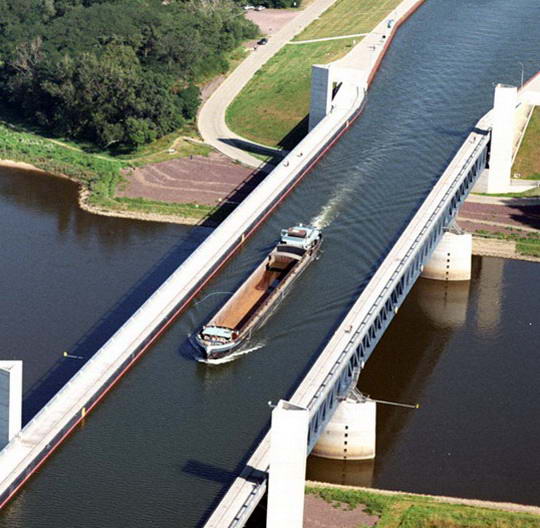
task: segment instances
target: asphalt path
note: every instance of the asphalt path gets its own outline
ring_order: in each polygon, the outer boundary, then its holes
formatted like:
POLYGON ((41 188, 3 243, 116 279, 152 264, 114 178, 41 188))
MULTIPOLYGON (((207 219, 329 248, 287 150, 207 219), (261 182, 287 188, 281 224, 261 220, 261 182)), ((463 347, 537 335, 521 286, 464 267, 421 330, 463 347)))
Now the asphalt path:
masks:
POLYGON ((225 113, 227 108, 242 89, 257 71, 275 54, 296 35, 300 32, 332 5, 337 0, 314 0, 311 4, 271 37, 266 45, 258 46, 224 81, 203 105, 198 115, 198 128, 204 141, 231 158, 251 167, 258 167, 262 164, 261 160, 248 153, 245 149, 264 154, 274 154, 279 151, 249 141, 232 132, 225 123, 225 113), (243 150, 234 145, 243 145, 243 150))

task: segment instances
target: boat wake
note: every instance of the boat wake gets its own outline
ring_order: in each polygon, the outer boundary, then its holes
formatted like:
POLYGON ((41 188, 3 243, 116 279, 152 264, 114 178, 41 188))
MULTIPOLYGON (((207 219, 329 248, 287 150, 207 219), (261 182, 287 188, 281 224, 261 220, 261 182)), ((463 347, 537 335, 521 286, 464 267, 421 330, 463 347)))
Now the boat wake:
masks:
POLYGON ((340 207, 345 198, 349 196, 352 190, 349 182, 348 182, 337 186, 337 187, 333 195, 322 208, 321 212, 310 221, 310 224, 322 230, 330 225, 339 215, 340 211, 340 207))
MULTIPOLYGON (((198 362, 203 363, 210 365, 219 365, 223 364, 228 363, 237 359, 242 356, 262 348, 265 346, 265 343, 263 342, 250 347, 240 349, 222 358, 218 359, 208 359, 199 354, 196 355, 195 358, 198 362)), ((190 336, 190 341, 198 353, 199 349, 195 344, 192 338, 190 336)))

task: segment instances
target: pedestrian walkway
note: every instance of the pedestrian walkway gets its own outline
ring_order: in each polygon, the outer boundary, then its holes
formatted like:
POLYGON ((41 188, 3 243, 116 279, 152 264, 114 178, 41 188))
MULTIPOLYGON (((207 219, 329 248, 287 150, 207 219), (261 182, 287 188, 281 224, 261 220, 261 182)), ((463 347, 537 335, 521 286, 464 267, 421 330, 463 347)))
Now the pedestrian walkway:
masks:
POLYGON ((260 46, 247 57, 225 80, 206 102, 201 109, 198 119, 198 127, 204 141, 228 156, 248 166, 258 167, 264 162, 235 145, 241 145, 249 148, 249 142, 232 132, 228 127, 225 121, 226 110, 241 90, 258 70, 287 43, 330 7, 334 4, 336 0, 316 0, 302 11, 271 38, 265 46, 260 46))
POLYGON ((295 45, 318 42, 327 41, 346 39, 358 37, 363 37, 368 35, 371 33, 357 33, 359 34, 346 35, 342 36, 328 37, 323 38, 288 42, 287 44, 291 45, 295 45))

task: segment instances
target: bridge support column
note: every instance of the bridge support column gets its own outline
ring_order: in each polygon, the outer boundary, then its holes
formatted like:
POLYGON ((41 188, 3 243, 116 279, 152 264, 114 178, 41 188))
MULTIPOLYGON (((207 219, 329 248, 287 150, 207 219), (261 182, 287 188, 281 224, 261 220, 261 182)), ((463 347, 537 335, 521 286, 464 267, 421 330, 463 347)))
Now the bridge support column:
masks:
POLYGON ((462 233, 446 232, 432 254, 431 258, 425 265, 421 276, 424 278, 445 281, 463 281, 470 280, 471 276, 472 250, 472 235, 467 233, 462 233))
POLYGON ((311 131, 330 111, 333 87, 330 65, 312 65, 311 96, 309 118, 309 130, 311 131))
POLYGON ((516 109, 518 102, 518 87, 498 84, 495 89, 493 116, 493 124, 489 168, 479 179, 474 189, 475 192, 492 193, 501 193, 510 192, 511 179, 511 171, 513 156, 514 143, 516 132, 516 109))
MULTIPOLYGON (((334 66, 330 65, 312 65, 311 94, 309 118, 309 129, 310 131, 331 112, 334 97, 340 88, 339 85, 346 84, 349 88, 367 90, 367 75, 365 71, 352 68, 334 66)), ((350 107, 350 101, 345 97, 345 106, 350 107)))
POLYGON ((376 444, 376 402, 350 397, 340 403, 330 421, 321 435, 311 454, 319 457, 337 460, 366 460, 375 458, 376 444))
POLYGON ((281 399, 272 413, 270 439, 270 461, 267 514, 267 528, 303 528, 303 519, 307 449, 307 444, 309 420, 308 410, 285 401, 281 399))
POLYGON ((0 450, 20 431, 22 418, 22 361, 0 361, 0 450))

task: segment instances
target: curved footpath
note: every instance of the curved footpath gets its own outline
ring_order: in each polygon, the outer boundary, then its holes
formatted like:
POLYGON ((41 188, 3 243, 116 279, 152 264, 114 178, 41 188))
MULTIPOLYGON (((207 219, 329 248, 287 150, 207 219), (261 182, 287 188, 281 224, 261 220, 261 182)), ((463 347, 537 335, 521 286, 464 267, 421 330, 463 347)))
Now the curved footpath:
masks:
POLYGON ((298 33, 300 32, 336 2, 336 0, 316 0, 302 11, 279 31, 270 38, 265 46, 260 46, 247 57, 225 80, 210 97, 200 110, 198 117, 198 127, 203 140, 231 158, 251 167, 258 167, 262 164, 261 160, 236 147, 232 143, 236 141, 245 144, 251 144, 269 151, 268 147, 259 145, 242 138, 231 131, 225 123, 225 112, 234 99, 256 72, 274 55, 298 33))

